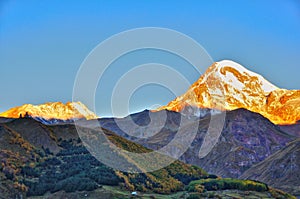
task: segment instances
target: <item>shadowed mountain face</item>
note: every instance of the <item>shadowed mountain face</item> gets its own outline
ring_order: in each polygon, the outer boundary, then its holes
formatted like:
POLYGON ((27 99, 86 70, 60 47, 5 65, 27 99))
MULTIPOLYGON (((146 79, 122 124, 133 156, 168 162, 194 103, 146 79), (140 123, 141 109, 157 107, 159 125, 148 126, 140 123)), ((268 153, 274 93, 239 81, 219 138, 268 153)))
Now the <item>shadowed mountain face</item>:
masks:
POLYGON ((1 125, 4 128, 9 131, 15 134, 16 134, 16 136, 24 138, 25 140, 35 147, 40 148, 45 147, 43 148, 47 148, 54 153, 58 153, 59 149, 59 147, 53 138, 53 132, 46 126, 32 119, 28 119, 24 118, 24 119, 13 120, 10 122, 5 123, 1 125), (19 134, 21 133, 22 135, 19 134))
POLYGON ((242 173, 253 165, 263 160, 286 145, 286 143, 292 140, 292 137, 280 131, 280 129, 276 126, 260 115, 241 109, 234 111, 228 112, 226 116, 226 121, 219 141, 210 153, 204 158, 199 160, 199 164, 210 172, 214 171, 217 175, 232 177, 239 177, 242 173))
POLYGON ((0 117, 0 123, 5 123, 13 120, 15 119, 11 118, 0 117))
POLYGON ((300 122, 295 123, 297 124, 289 125, 280 125, 279 127, 280 129, 288 134, 298 137, 300 137, 300 122))
MULTIPOLYGON (((223 129, 217 143, 208 155, 203 158, 199 158, 199 151, 210 124, 211 115, 209 114, 203 118, 193 117, 183 120, 183 117, 188 117, 176 112, 166 111, 152 112, 146 111, 129 116, 123 119, 112 119, 114 118, 100 119, 99 121, 102 127, 106 128, 128 139, 136 142, 151 149, 157 150, 165 146, 172 141, 178 130, 180 124, 181 128, 188 133, 197 125, 197 133, 190 147, 180 158, 184 162, 197 165, 212 173, 225 177, 237 177, 241 176, 243 172, 255 164, 260 162, 272 154, 281 149, 290 141, 295 138, 287 134, 280 130, 280 128, 272 123, 261 115, 242 109, 232 111, 227 112, 223 129), (163 118, 167 115, 166 123, 162 125, 160 118, 163 118), (141 126, 132 126, 132 121, 138 122, 141 126), (140 136, 141 134, 146 135, 148 132, 151 136, 145 138, 140 136), (149 123, 149 116, 155 119, 149 123), (184 123, 180 121, 189 121, 184 123), (147 124, 151 125, 145 126, 147 124)), ((88 126, 88 122, 84 125, 88 126)))
POLYGON ((296 195, 300 195, 300 172, 299 174, 300 166, 300 138, 288 144, 288 145, 284 148, 273 154, 263 161, 254 166, 245 172, 241 177, 243 179, 255 179, 269 184, 274 187, 286 190, 296 195))

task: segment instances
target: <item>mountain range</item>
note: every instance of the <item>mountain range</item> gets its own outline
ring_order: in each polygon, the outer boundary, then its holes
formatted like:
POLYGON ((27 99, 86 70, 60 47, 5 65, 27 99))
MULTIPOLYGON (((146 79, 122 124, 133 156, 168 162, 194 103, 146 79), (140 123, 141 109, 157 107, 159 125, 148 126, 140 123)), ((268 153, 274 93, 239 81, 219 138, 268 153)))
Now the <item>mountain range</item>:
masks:
MULTIPOLYGON (((229 60, 225 60, 215 63, 209 67, 205 73, 188 89, 186 93, 178 97, 166 105, 159 108, 156 111, 165 109, 178 112, 182 112, 189 107, 205 109, 203 108, 222 110, 233 110, 243 108, 260 114, 267 118, 274 124, 288 125, 297 123, 300 119, 300 90, 292 90, 280 89, 265 79, 264 77, 249 70, 237 63, 229 60)), ((12 108, 7 111, 0 114, 0 117, 15 118, 26 115, 26 113, 32 117, 37 118, 42 118, 48 120, 55 119, 60 120, 81 119, 79 118, 94 119, 98 117, 85 106, 80 102, 68 102, 64 104, 60 102, 48 103, 37 105, 25 104, 19 107, 12 108)), ((198 115, 197 110, 193 114, 198 115)))
MULTIPOLYGON (((196 165, 211 173, 224 177, 239 178, 244 178, 244 173, 257 164, 263 162, 270 156, 277 152, 286 148, 289 143, 297 139, 297 137, 281 130, 280 126, 274 124, 260 114, 249 111, 245 109, 238 109, 227 112, 224 125, 217 143, 205 157, 199 157, 199 153, 204 139, 207 134, 212 116, 209 114, 202 118, 194 117, 189 117, 188 120, 182 118, 187 116, 180 113, 166 110, 156 111, 158 112, 145 111, 128 116, 124 118, 104 118, 98 119, 100 126, 110 130, 127 139, 151 149, 156 150, 160 149, 172 141, 177 134, 179 130, 187 135, 191 135, 191 131, 197 127, 197 131, 193 141, 186 152, 179 159, 186 163, 196 165), (139 126, 133 127, 130 121, 135 121, 139 126), (164 120, 166 114, 167 118, 163 126, 160 122, 164 120), (145 132, 151 134, 143 138, 145 132), (155 118, 150 123, 150 118, 155 118), (182 124, 182 120, 188 122, 182 124)), ((98 124, 86 121, 79 124, 89 128, 95 129, 99 128, 98 124)), ((300 179, 298 175, 298 181, 293 181, 294 185, 293 193, 300 194, 299 185, 300 179)), ((276 181, 271 180, 267 182, 272 186, 285 190, 284 184, 272 184, 276 181)), ((280 171, 280 163, 272 166, 280 171)), ((295 162, 298 172, 300 167, 299 162, 295 162)), ((265 172, 262 170, 257 170, 258 173, 265 172)), ((250 178, 258 180, 260 178, 250 178)), ((176 151, 176 147, 172 150, 176 151)))
MULTIPOLYGON (((215 175, 209 174, 201 168, 177 160, 168 166, 153 172, 141 173, 131 173, 115 170, 105 165, 92 156, 90 152, 86 149, 78 135, 75 124, 45 125, 31 118, 18 118, 0 123, 0 155, 1 159, 0 172, 0 198, 66 198, 132 198, 131 191, 137 191, 139 198, 219 198, 227 197, 252 198, 295 198, 286 193, 268 186, 264 183, 250 180, 224 179, 215 175)), ((152 151, 142 146, 127 140, 102 127, 103 134, 115 145, 127 151, 138 153, 144 153, 152 151)), ((136 162, 123 155, 118 155, 123 163, 129 164, 134 168, 139 169, 140 165, 136 162)), ((99 132, 93 129, 81 127, 87 132, 86 136, 93 136, 99 132)), ((111 153, 118 153, 111 149, 111 153)))
MULTIPOLYGON (((69 102, 65 104, 60 102, 48 103, 36 106, 28 104, 13 108, 0 114, 0 130, 2 134, 0 142, 2 158, 7 157, 11 161, 22 158, 25 162, 18 162, 17 169, 12 171, 18 180, 24 165, 39 162, 35 159, 28 162, 28 153, 44 161, 55 157, 65 150, 84 150, 77 134, 73 122, 90 132, 96 133, 104 129, 106 136, 112 139, 114 144, 121 147, 136 146, 129 148, 144 151, 161 149, 170 143, 179 133, 183 133, 179 140, 183 141, 191 135, 195 136, 187 149, 180 157, 179 167, 187 168, 187 172, 195 172, 188 165, 195 165, 219 177, 257 180, 280 189, 300 196, 300 164, 299 160, 300 112, 300 91, 280 89, 261 76, 232 61, 225 60, 215 63, 183 94, 166 105, 151 111, 147 110, 129 115, 123 118, 99 118, 80 102, 69 102), (210 121, 220 117, 223 121, 217 142, 213 144, 210 151, 204 156, 199 155, 205 139, 212 143, 214 138, 209 135, 210 121), (46 153, 46 158, 41 157, 40 152, 46 153)), ((152 174, 133 177, 129 174, 117 172, 119 178, 125 182, 125 188, 135 190, 138 184, 145 186, 140 190, 158 190, 146 186, 144 179, 152 178, 152 174)), ((175 183, 177 178, 168 173, 175 168, 159 171, 165 173, 164 177, 154 180, 154 184, 162 183, 161 187, 170 185, 163 185, 164 180, 169 180, 175 183)), ((202 176, 196 175, 178 182, 179 189, 193 180, 202 178, 208 173, 199 171, 202 176)), ((31 182, 18 181, 19 185, 23 185, 32 191, 39 188, 34 188, 36 182, 32 176, 31 182)), ((172 153, 167 154, 174 157, 180 151, 179 146, 172 146, 172 153)), ((34 166, 35 172, 40 173, 51 172, 42 167, 34 166)), ((61 163, 68 163, 61 157, 57 157, 61 163)), ((179 171, 176 176, 185 176, 179 171)), ((55 187, 45 189, 54 191, 55 187)), ((35 195, 41 195, 34 191, 35 195)), ((84 154, 89 154, 85 150, 84 154)))
MULTIPOLYGON (((200 116, 196 108, 205 109, 214 109, 223 111, 228 110, 233 110, 243 108, 260 114, 267 118, 274 124, 285 125, 296 124, 300 119, 300 90, 292 90, 280 89, 265 79, 264 77, 249 70, 237 63, 229 60, 225 60, 215 63, 209 67, 205 73, 182 95, 165 105, 153 111, 158 111, 164 109, 184 113, 189 107, 193 107, 193 115, 200 116)), ((68 102, 64 104, 60 102, 51 102, 40 105, 25 104, 21 106, 12 108, 0 114, 0 117, 13 118, 18 118, 27 114, 32 117, 37 118, 42 118, 46 120, 68 120, 84 118, 87 119, 97 119, 96 115, 88 109, 85 105, 80 102, 68 102)))

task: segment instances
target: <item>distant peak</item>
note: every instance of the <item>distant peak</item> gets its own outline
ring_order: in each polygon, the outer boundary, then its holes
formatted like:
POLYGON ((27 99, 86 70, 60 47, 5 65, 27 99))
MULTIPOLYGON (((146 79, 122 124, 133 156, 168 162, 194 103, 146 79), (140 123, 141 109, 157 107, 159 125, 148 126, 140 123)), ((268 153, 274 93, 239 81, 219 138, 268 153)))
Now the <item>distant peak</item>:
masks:
POLYGON ((46 102, 48 103, 40 104, 41 105, 24 104, 24 105, 12 108, 7 111, 0 114, 1 117, 14 118, 24 117, 25 115, 28 116, 35 118, 35 117, 47 119, 47 120, 51 119, 68 120, 84 118, 87 119, 96 119, 97 117, 94 113, 87 108, 83 103, 79 102, 68 102, 65 104, 61 102, 46 102))

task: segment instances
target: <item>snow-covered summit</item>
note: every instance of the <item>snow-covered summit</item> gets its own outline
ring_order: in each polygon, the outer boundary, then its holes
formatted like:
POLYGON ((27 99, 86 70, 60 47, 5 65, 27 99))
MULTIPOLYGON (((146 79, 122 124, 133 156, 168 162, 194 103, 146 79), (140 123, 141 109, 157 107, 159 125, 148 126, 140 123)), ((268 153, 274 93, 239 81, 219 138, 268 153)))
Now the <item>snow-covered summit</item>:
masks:
POLYGON ((280 89, 268 81, 262 76, 251 71, 236 62, 228 60, 213 63, 202 76, 188 89, 186 93, 178 97, 167 105, 159 108, 158 110, 166 109, 179 112, 183 110, 187 107, 193 107, 214 109, 221 110, 232 110, 240 108, 244 108, 254 112, 262 114, 276 124, 288 124, 297 122, 300 118, 300 91, 297 90, 291 91, 284 89, 280 89))

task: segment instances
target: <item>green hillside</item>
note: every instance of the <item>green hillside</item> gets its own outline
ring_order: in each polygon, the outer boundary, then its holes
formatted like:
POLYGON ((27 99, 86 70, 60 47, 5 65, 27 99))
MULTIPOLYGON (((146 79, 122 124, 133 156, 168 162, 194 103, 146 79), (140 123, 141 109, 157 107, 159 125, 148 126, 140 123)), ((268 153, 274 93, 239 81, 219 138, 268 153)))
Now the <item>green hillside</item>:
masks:
MULTIPOLYGON (((106 166, 97 160, 86 150, 77 134, 76 128, 72 125, 63 125, 47 126, 28 118, 24 118, 0 124, 0 155, 1 159, 0 176, 0 198, 45 198, 46 196, 50 198, 83 198, 81 196, 89 198, 129 198, 131 191, 137 191, 140 198, 190 198, 197 197, 201 194, 207 194, 210 192, 220 192, 222 194, 226 188, 222 187, 218 187, 212 191, 205 185, 201 193, 190 188, 193 184, 207 180, 216 180, 217 176, 208 174, 200 168, 177 161, 162 169, 148 173, 128 173, 114 170, 106 166)), ((113 132, 103 129, 104 133, 110 141, 119 147, 132 152, 148 152, 150 150, 114 134, 113 132)), ((259 195, 272 196, 269 188, 261 190, 250 190, 259 195)), ((235 190, 240 194, 244 194, 246 190, 236 186, 235 190)), ((290 197, 284 193, 274 192, 284 199, 290 197)), ((121 157, 126 161, 128 157, 121 157)), ((92 129, 84 129, 88 132, 92 129)), ((134 165, 138 168, 140 165, 134 165)))

